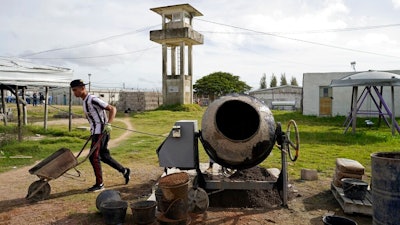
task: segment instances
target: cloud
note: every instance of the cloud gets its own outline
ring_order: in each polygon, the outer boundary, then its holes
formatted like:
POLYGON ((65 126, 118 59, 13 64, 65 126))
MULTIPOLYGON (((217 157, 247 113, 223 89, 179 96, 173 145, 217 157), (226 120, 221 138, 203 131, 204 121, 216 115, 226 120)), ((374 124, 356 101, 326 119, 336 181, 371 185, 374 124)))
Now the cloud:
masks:
POLYGON ((399 9, 400 7, 400 0, 392 0, 392 2, 394 6, 395 9, 399 9))

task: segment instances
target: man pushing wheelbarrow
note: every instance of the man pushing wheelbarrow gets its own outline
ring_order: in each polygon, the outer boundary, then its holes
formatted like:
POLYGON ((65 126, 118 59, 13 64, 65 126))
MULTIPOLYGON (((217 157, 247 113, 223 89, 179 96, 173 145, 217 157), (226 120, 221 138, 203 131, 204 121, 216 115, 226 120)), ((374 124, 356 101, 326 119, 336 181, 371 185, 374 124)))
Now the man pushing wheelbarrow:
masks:
MULTIPOLYGON (((104 190, 104 186, 102 172, 101 161, 109 165, 113 168, 120 172, 123 176, 126 185, 130 179, 130 169, 123 166, 111 157, 108 147, 108 142, 110 138, 111 124, 115 117, 116 113, 116 108, 97 97, 88 93, 85 87, 85 83, 81 80, 74 80, 69 84, 75 96, 83 99, 83 110, 90 125, 91 135, 87 142, 91 140, 91 147, 88 156, 92 165, 96 179, 95 184, 91 187, 87 189, 87 192, 94 192, 104 190), (108 116, 106 112, 108 110, 108 116)), ((78 163, 77 159, 81 152, 75 158, 69 149, 62 148, 28 171, 41 179, 31 184, 28 191, 27 199, 41 200, 47 198, 50 193, 50 188, 48 181, 57 178, 62 175, 67 171, 79 165, 82 161, 78 163)))

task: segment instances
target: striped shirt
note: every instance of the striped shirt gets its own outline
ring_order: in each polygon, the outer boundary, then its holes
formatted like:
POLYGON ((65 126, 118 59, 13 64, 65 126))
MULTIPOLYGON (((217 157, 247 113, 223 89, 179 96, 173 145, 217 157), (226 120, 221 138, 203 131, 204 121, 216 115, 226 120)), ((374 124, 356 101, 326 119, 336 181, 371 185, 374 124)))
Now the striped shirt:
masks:
POLYGON ((105 109, 108 105, 109 104, 105 102, 99 98, 93 95, 90 94, 89 93, 83 101, 83 108, 85 115, 88 120, 90 124, 91 132, 93 134, 101 134, 103 130, 105 124, 108 122, 108 118, 105 109))

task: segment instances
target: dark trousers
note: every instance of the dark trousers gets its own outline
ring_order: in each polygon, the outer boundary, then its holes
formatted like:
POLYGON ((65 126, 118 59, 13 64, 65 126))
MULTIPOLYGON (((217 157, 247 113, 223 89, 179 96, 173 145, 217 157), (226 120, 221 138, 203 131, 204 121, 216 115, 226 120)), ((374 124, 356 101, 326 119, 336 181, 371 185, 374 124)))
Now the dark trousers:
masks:
POLYGON ((105 133, 106 134, 96 134, 92 135, 92 138, 91 149, 96 145, 95 149, 92 154, 89 158, 93 168, 95 176, 96 176, 96 184, 98 185, 103 183, 101 161, 107 164, 118 171, 122 173, 126 172, 125 171, 125 168, 119 163, 114 159, 111 157, 110 152, 107 146, 108 146, 108 142, 110 138, 110 135, 105 133))

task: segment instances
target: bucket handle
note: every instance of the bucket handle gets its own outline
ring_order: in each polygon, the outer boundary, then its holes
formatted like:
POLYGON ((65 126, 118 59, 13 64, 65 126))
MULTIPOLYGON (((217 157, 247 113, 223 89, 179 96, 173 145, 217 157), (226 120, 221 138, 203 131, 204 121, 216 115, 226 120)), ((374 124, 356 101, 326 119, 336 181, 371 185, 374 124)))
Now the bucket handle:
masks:
POLYGON ((174 204, 174 203, 180 200, 184 200, 181 198, 177 198, 179 199, 175 199, 168 207, 164 213, 167 214, 167 211, 168 213, 170 209, 174 204))

